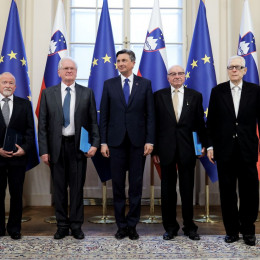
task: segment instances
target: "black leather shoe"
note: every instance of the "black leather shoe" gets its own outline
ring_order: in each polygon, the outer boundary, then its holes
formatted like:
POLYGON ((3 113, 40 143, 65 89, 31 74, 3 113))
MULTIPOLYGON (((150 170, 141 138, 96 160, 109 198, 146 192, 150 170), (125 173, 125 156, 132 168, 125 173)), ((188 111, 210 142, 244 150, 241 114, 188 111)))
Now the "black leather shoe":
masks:
POLYGON ((128 236, 128 228, 119 228, 116 234, 115 233, 115 238, 119 240, 120 240, 128 236))
POLYGON ((133 228, 129 228, 128 235, 129 235, 129 239, 134 240, 135 240, 139 239, 139 235, 136 230, 136 228, 135 228, 131 227, 133 228))
POLYGON ((163 239, 166 240, 170 240, 174 238, 176 235, 177 237, 177 234, 173 234, 175 233, 168 231, 170 232, 165 232, 163 235, 163 239))
POLYGON ((69 229, 62 228, 58 228, 55 234, 54 235, 54 239, 63 239, 64 237, 69 235, 69 229))
POLYGON ((15 232, 10 235, 12 239, 16 240, 21 239, 21 233, 19 232, 15 232))
POLYGON ((198 231, 192 230, 190 231, 183 232, 185 233, 183 234, 187 236, 192 240, 200 240, 200 237, 198 233, 196 232, 198 231))
POLYGON ((235 242, 239 240, 239 236, 237 235, 226 235, 224 241, 227 243, 231 243, 235 242))
POLYGON ((246 245, 253 246, 255 246, 256 242, 256 236, 254 235, 243 235, 243 239, 246 245))
POLYGON ((72 236, 76 239, 84 239, 85 237, 85 236, 82 230, 80 228, 78 229, 72 230, 71 235, 72 233, 72 236))

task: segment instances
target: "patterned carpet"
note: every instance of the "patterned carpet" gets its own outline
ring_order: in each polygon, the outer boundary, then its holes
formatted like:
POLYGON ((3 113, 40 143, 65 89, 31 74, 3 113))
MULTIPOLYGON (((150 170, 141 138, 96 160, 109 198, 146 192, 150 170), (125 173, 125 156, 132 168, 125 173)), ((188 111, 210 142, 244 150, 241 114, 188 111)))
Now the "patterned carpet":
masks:
POLYGON ((7 236, 0 239, 0 259, 78 259, 151 259, 232 259, 260 259, 260 235, 257 235, 258 242, 255 247, 250 247, 245 245, 242 239, 237 242, 232 244, 228 244, 223 241, 224 236, 202 236, 200 241, 192 241, 186 237, 182 236, 178 236, 174 240, 168 241, 164 241, 161 237, 145 236, 141 236, 139 240, 133 241, 126 239, 119 241, 112 236, 92 236, 87 237, 83 240, 76 240, 72 237, 67 237, 62 240, 55 240, 49 236, 27 236, 18 241, 13 240, 7 236))

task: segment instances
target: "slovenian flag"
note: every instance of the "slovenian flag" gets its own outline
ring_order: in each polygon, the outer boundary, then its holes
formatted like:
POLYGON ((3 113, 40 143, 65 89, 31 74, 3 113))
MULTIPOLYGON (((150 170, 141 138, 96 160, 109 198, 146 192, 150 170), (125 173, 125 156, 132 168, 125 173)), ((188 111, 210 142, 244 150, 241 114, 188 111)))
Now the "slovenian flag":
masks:
POLYGON ((62 0, 59 0, 56 13, 52 34, 51 40, 50 42, 48 55, 43 79, 39 96, 37 106, 37 107, 35 112, 38 118, 39 114, 39 110, 40 106, 41 96, 43 89, 59 84, 61 82, 61 78, 59 77, 57 72, 58 70, 58 64, 61 58, 68 56, 67 44, 66 37, 66 30, 64 8, 62 0))

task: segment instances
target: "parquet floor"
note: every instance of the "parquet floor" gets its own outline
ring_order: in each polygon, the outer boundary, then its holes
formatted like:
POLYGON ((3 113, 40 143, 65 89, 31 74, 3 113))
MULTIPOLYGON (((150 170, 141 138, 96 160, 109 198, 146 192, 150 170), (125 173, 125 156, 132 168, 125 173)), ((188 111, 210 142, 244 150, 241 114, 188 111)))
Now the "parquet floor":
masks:
MULTIPOLYGON (((22 224, 22 235, 27 236, 49 236, 53 235, 56 231, 56 225, 54 224, 47 223, 43 220, 47 217, 54 215, 54 207, 25 207, 23 213, 23 217, 27 216, 31 217, 31 220, 22 224)), ((95 224, 88 221, 90 217, 102 215, 102 206, 85 206, 84 209, 85 216, 85 220, 82 228, 86 236, 113 235, 117 229, 116 224, 95 224)), ((202 235, 224 235, 225 233, 223 223, 222 221, 216 223, 203 223, 195 222, 199 227, 198 232, 202 235)), ((152 224, 138 223, 137 230, 140 235, 162 235, 164 231, 162 224, 152 224)), ((201 206, 194 206, 194 217, 196 218, 201 215, 205 215, 205 209, 201 206)), ((221 211, 219 206, 215 206, 210 208, 210 215, 214 215, 219 216, 221 220, 221 211)), ((182 226, 181 211, 180 205, 177 207, 178 221, 181 227, 182 226)), ((142 206, 142 215, 149 215, 149 206, 142 206)), ((160 206, 155 206, 155 215, 161 215, 160 206)), ((260 222, 256 222, 256 233, 260 235, 260 222)), ((109 205, 108 210, 108 215, 113 215, 113 207, 109 205)), ((179 235, 183 234, 182 230, 180 230, 179 235)))

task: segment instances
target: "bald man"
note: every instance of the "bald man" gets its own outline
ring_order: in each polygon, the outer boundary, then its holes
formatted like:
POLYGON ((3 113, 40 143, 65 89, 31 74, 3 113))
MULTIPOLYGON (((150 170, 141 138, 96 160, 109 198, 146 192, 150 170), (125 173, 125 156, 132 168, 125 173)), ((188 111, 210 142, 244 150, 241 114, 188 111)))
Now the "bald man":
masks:
POLYGON ((1 108, 0 115, 0 237, 6 235, 6 229, 11 238, 16 240, 21 238, 21 227, 22 211, 23 207, 22 203, 23 189, 28 154, 32 153, 34 142, 35 133, 34 130, 34 123, 31 104, 29 101, 14 95, 16 87, 16 81, 14 76, 10 72, 5 72, 0 75, 0 104, 1 108), (15 147, 7 147, 5 139, 7 129, 19 137, 19 142, 16 142, 15 147), (5 199, 7 183, 8 183, 10 195, 10 208, 7 226, 5 226, 5 199))
MULTIPOLYGON (((192 132, 196 131, 202 143, 203 147, 205 147, 206 137, 206 133, 204 119, 204 112, 202 104, 202 96, 199 92, 184 87, 183 84, 185 80, 185 74, 184 70, 181 66, 175 65, 168 70, 168 79, 170 86, 155 93, 156 132, 156 139, 153 156, 154 163, 160 163, 161 171, 161 187, 162 213, 163 225, 166 231, 163 236, 163 239, 170 240, 176 236, 180 227, 176 219, 176 211, 177 195, 176 191, 177 173, 179 177, 179 188, 181 197, 182 205, 183 228, 184 234, 193 240, 199 240, 200 236, 197 232, 198 228, 193 221, 193 198, 194 176, 194 171, 196 160, 192 132)), ((202 148, 202 154, 204 155, 206 149, 202 148)))

